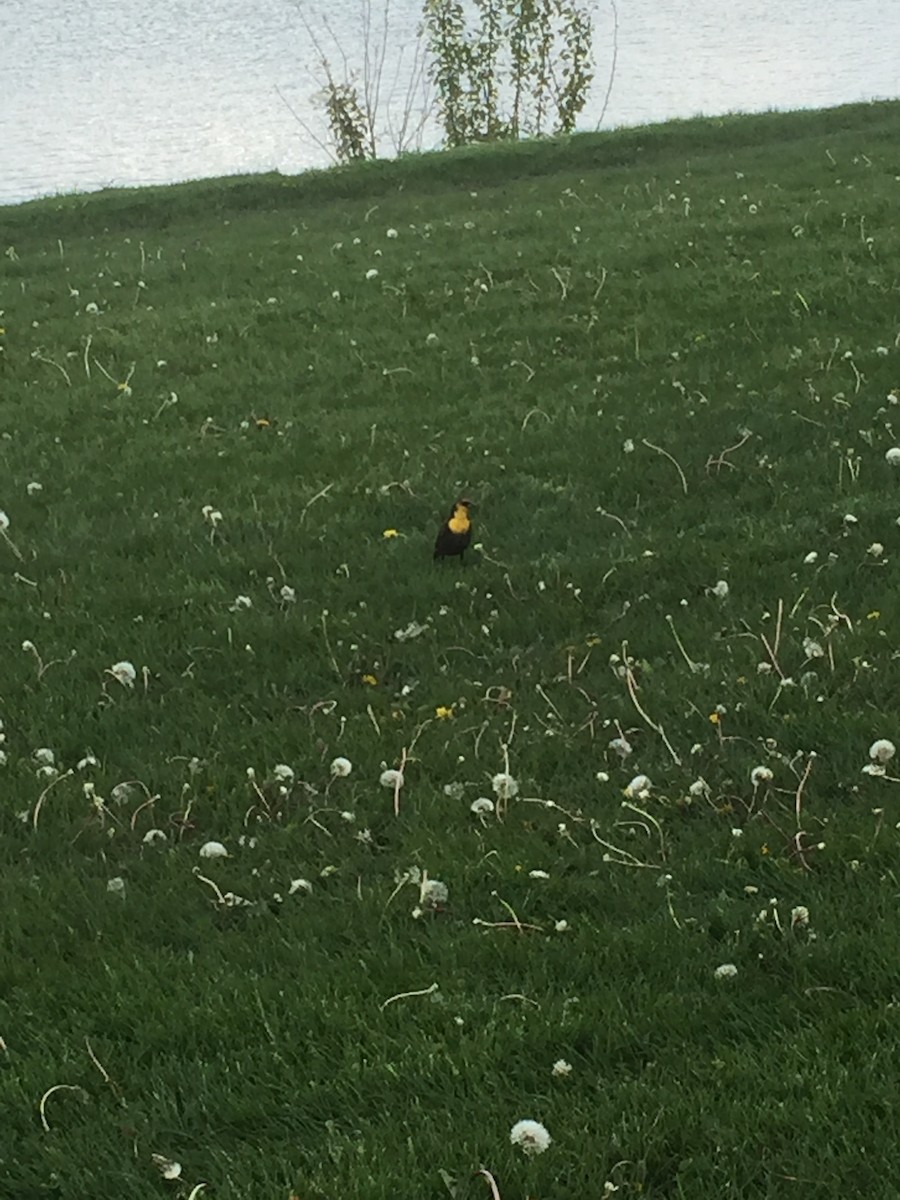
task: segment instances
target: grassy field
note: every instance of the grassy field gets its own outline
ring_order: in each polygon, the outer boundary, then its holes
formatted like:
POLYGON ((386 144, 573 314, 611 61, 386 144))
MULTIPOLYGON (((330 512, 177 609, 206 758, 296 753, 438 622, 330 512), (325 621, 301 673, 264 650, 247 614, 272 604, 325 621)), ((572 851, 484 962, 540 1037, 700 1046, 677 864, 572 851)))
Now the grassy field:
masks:
POLYGON ((900 738, 900 474, 887 452, 900 444, 900 102, 816 112, 691 122, 287 178, 242 179, 52 200, 1 210, 0 304, 0 720, 0 1194, 8 1200, 141 1198, 623 1200, 897 1199, 900 1164, 896 1122, 900 1005, 897 761, 875 740, 900 738), (436 527, 459 494, 474 500, 476 544, 466 562, 431 563, 436 527), (542 1154, 510 1140, 521 1118, 542 1122, 553 1140, 542 1154))

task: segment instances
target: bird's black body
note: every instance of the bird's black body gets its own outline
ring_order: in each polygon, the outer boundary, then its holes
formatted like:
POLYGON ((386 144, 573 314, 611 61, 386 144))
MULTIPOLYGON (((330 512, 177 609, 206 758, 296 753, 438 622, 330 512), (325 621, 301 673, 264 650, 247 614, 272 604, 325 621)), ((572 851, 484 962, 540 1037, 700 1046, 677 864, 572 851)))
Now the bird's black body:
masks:
POLYGON ((462 562, 465 550, 469 547, 472 537, 472 528, 470 516, 470 500, 460 499, 454 503, 447 518, 438 531, 434 548, 434 560, 441 560, 448 557, 459 556, 462 562))

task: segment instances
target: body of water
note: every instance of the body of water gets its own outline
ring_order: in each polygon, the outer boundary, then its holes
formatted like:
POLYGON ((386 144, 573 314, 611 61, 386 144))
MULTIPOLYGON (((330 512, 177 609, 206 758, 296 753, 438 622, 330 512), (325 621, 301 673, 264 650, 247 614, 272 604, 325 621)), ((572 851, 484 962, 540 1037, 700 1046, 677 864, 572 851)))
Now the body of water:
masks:
MULTIPOLYGON (((385 35, 384 0, 252 0, 5 0, 0 45, 0 203, 11 203, 44 194, 277 169, 289 173, 328 163, 326 127, 316 95, 321 85, 317 40, 341 79, 345 62, 362 73, 366 40, 376 61, 385 46, 379 107, 383 154, 390 152, 407 109, 416 120, 425 102, 418 86, 409 93, 422 0, 390 0, 385 35)), ((611 127, 701 114, 824 106, 900 95, 900 0, 652 0, 598 0, 596 14, 597 79, 578 128, 611 127), (612 87, 603 112, 615 44, 617 48, 612 87)), ((434 124, 425 124, 420 142, 426 149, 438 140, 434 124)))

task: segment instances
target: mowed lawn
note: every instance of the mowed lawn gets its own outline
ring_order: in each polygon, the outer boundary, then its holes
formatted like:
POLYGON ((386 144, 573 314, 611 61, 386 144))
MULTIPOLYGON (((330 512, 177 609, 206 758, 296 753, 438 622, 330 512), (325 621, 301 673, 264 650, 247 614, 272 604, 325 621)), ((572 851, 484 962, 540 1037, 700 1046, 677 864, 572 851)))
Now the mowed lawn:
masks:
POLYGON ((0 1195, 11 1200, 165 1197, 247 1200, 602 1200, 896 1200, 900 1177, 896 1108, 900 1054, 900 762, 891 755, 900 727, 900 102, 816 112, 707 120, 386 163, 296 178, 270 176, 51 200, 0 210, 0 1043, 0 1195), (473 500, 474 540, 465 561, 431 562, 437 526, 460 495, 473 500), (552 1139, 540 1154, 510 1139, 519 1120, 540 1121, 552 1139))

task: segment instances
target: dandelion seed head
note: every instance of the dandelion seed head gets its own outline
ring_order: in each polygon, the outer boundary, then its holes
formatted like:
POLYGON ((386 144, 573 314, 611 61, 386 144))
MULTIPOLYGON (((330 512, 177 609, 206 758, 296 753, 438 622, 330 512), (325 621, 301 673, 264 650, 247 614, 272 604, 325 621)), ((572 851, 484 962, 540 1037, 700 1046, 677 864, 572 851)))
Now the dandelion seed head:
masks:
POLYGON ((728 596, 730 591, 729 584, 724 580, 718 580, 711 590, 713 595, 720 599, 725 600, 728 596))
POLYGON ((133 688, 136 680, 137 674, 134 666, 130 661, 124 660, 114 664, 109 670, 109 673, 122 685, 129 688, 133 688))
POLYGON ((352 763, 347 757, 339 756, 332 761, 330 769, 331 775, 335 777, 345 777, 349 776, 352 770, 352 763))
POLYGON ((885 454, 885 459, 887 463, 893 467, 900 467, 900 447, 890 447, 885 454))
POLYGON ((379 779, 380 786, 392 789, 403 786, 404 782, 403 772, 395 769, 386 769, 381 772, 379 779))
POLYGON ((738 974, 737 967, 732 963, 726 963, 717 967, 714 972, 714 978, 717 980, 729 979, 734 977, 738 974))
POLYGON ((366 280, 371 280, 376 278, 379 274, 378 268, 371 268, 366 271, 365 276, 366 280))
POLYGON ((151 1157, 152 1162, 157 1168, 164 1179, 169 1180, 176 1180, 182 1175, 182 1165, 176 1161, 169 1159, 162 1155, 154 1154, 151 1157))
POLYGON ((552 1065, 552 1075, 557 1078, 568 1076, 573 1070, 572 1065, 564 1059, 559 1059, 552 1065))
POLYGON ((625 790, 625 794, 629 799, 642 798, 646 797, 649 793, 652 787, 652 783, 648 776, 640 774, 632 778, 625 790))
POLYGON ((312 883, 304 878, 298 878, 291 881, 288 891, 288 895, 293 895, 299 892, 306 894, 311 894, 313 889, 312 883))
POLYGON ((107 891, 112 894, 124 897, 125 889, 125 880, 121 877, 115 877, 108 880, 107 887, 107 891))
POLYGON ((286 783, 293 783, 295 776, 294 770, 288 764, 280 763, 273 768, 273 777, 277 782, 286 783))
POLYGON ((228 852, 225 846, 221 842, 215 841, 208 841, 201 846, 199 850, 199 857, 206 859, 212 859, 228 857, 228 852))
POLYGON ((156 828, 152 828, 146 832, 142 839, 143 844, 148 845, 153 845, 167 841, 167 834, 162 829, 156 828))
POLYGON ((447 903, 449 895, 449 890, 446 884, 439 880, 433 879, 428 879, 421 885, 419 903, 424 908, 436 908, 447 903))
POLYGON ((632 745, 625 737, 619 736, 612 739, 609 743, 609 748, 613 750, 620 755, 623 759, 632 754, 633 750, 632 745))
POLYGON ((547 1150, 551 1143, 552 1139, 546 1127, 539 1122, 531 1119, 524 1119, 517 1122, 510 1131, 510 1140, 513 1145, 520 1147, 525 1154, 530 1155, 542 1153, 547 1150))
POLYGON ((885 764, 893 758, 896 752, 896 748, 893 742, 887 739, 878 739, 872 743, 869 749, 869 756, 872 761, 881 764, 885 764))
POLYGON ((519 791, 519 786, 517 781, 509 773, 501 772, 494 775, 492 779, 492 788, 496 796, 501 800, 509 800, 515 797, 519 791))
POLYGON ((474 814, 479 816, 484 815, 488 815, 494 812, 495 808, 494 802, 490 799, 486 797, 479 797, 470 804, 470 811, 474 814))
POLYGON ((809 911, 807 906, 795 906, 791 911, 791 928, 799 928, 807 927, 809 923, 809 911))
POLYGON ((10 527, 10 519, 5 511, 0 510, 0 533, 6 533, 10 527))
POLYGON ((763 783, 769 783, 773 778, 773 772, 768 766, 760 765, 753 768, 750 773, 750 779, 753 786, 756 787, 763 783))

